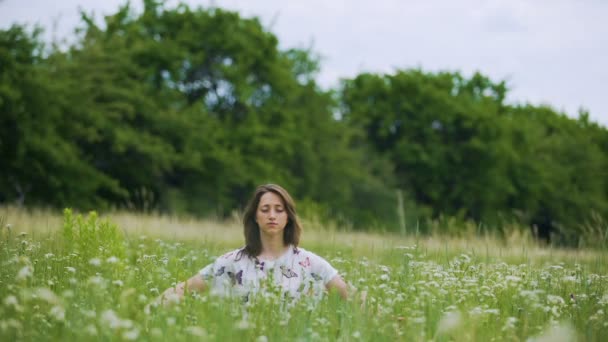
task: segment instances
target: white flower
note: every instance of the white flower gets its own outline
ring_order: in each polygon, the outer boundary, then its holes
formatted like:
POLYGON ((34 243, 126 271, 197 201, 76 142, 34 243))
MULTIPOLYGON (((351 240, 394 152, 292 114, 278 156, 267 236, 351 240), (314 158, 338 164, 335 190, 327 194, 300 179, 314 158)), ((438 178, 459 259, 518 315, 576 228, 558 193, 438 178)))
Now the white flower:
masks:
POLYGON ((516 276, 508 275, 504 278, 508 281, 513 282, 520 282, 521 280, 521 278, 516 276))
POLYGON ((577 278, 574 276, 566 276, 561 279, 565 282, 577 282, 577 278))
POLYGON ((92 336, 96 336, 98 333, 96 326, 92 324, 90 324, 85 327, 85 330, 87 334, 92 336))
POLYGON ((490 314, 499 315, 500 311, 499 309, 495 309, 491 308, 492 309, 488 309, 484 310, 484 312, 490 314))
POLYGON ((58 296, 51 290, 47 288, 38 288, 35 293, 38 297, 39 298, 45 301, 50 304, 59 304, 60 300, 58 296))
POLYGON ((76 271, 77 270, 73 267, 68 266, 64 268, 66 269, 66 270, 71 273, 75 273, 76 271))
POLYGON ((56 305, 52 307, 49 313, 51 317, 58 321, 64 321, 65 319, 65 312, 64 308, 58 305, 56 305))
POLYGON ((93 258, 89 260, 89 264, 93 266, 100 266, 101 264, 101 260, 98 258, 93 258))
POLYGON ((239 321, 238 321, 235 326, 237 329, 241 330, 245 330, 250 328, 250 324, 245 320, 244 319, 239 321))
POLYGON ((504 326, 503 325, 502 331, 512 330, 514 329, 516 324, 518 321, 519 320, 515 317, 510 316, 507 319, 504 326))
POLYGON ((103 286, 104 284, 104 278, 100 276, 93 276, 88 278, 87 282, 92 285, 103 286))
POLYGON ((118 315, 112 310, 106 310, 101 314, 101 318, 100 319, 103 325, 107 326, 111 329, 116 329, 121 327, 122 325, 122 321, 118 315))
POLYGON ((563 298, 559 296, 553 295, 547 295, 547 301, 551 304, 565 304, 565 302, 563 298))
POLYGON ((413 317, 411 320, 411 322, 420 324, 424 324, 426 322, 426 318, 423 316, 419 317, 413 317))
MULTIPOLYGON (((133 328, 133 321, 126 319, 122 319, 112 310, 111 309, 104 311, 101 315, 100 320, 103 325, 113 330, 122 328, 129 329, 133 328)), ((123 338, 127 338, 124 335, 123 338)), ((139 334, 139 331, 136 332, 139 334)))
POLYGON ((206 330, 198 326, 190 326, 185 329, 188 334, 199 337, 205 337, 207 334, 206 330))
POLYGON ((118 262, 119 260, 116 256, 112 256, 107 259, 106 258, 106 262, 110 264, 114 264, 118 262))
POLYGON ((563 324, 559 325, 553 325, 548 328, 539 336, 535 338, 530 338, 526 341, 531 342, 568 342, 576 340, 576 333, 570 324, 563 324))
POLYGON ((136 328, 134 328, 134 329, 126 331, 122 334, 122 337, 127 340, 136 340, 139 336, 139 330, 136 328))
POLYGON ((124 284, 122 280, 115 280, 111 283, 119 287, 122 287, 124 284))
POLYGON ((33 268, 31 266, 27 265, 22 268, 19 271, 16 277, 17 282, 18 281, 22 281, 32 276, 33 272, 33 268))
POLYGON ((440 321, 438 325, 437 332, 438 334, 442 334, 447 333, 453 330, 459 326, 462 320, 460 312, 456 311, 452 311, 444 314, 440 321))
POLYGON ((18 306, 18 299, 14 295, 10 295, 4 299, 4 303, 5 305, 10 307, 11 306, 18 306))

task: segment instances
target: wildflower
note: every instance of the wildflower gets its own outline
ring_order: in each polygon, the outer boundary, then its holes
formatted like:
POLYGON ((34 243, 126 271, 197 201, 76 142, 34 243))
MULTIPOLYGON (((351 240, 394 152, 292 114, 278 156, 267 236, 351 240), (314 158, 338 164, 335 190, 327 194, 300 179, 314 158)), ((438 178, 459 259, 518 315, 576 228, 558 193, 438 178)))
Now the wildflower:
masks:
POLYGON ((499 309, 491 309, 493 308, 484 310, 484 312, 490 314, 499 315, 500 311, 499 309))
POLYGON ((237 329, 241 330, 245 330, 249 328, 250 326, 250 324, 245 320, 241 320, 237 322, 235 326, 236 326, 237 329))
POLYGON ((75 273, 76 272, 76 268, 68 266, 64 268, 66 269, 66 270, 71 273, 75 273))
POLYGON ((447 333, 453 330, 459 326, 462 320, 460 312, 456 311, 452 311, 444 314, 440 321, 438 325, 437 332, 438 334, 442 334, 447 333))
POLYGON ((5 305, 10 307, 11 306, 15 306, 15 308, 18 304, 18 300, 14 295, 10 295, 4 299, 4 303, 5 305))
POLYGON ((565 282, 573 282, 571 283, 577 282, 577 278, 574 276, 566 276, 561 279, 565 282))
POLYGON ((420 324, 424 324, 426 322, 426 318, 423 316, 419 316, 421 317, 413 317, 411 320, 411 322, 420 324))
POLYGON ((49 259, 55 256, 54 255, 53 253, 47 253, 43 256, 47 259, 49 259))
POLYGON ((198 326, 190 326, 185 329, 188 334, 199 337, 205 337, 207 334, 206 330, 198 326))
POLYGON ((562 324, 560 325, 553 325, 546 329, 539 337, 533 338, 528 339, 529 342, 557 342, 576 341, 576 334, 574 330, 570 324, 562 324))
POLYGON ((516 317, 509 316, 507 319, 504 326, 503 325, 502 331, 513 330, 518 320, 516 317))
POLYGON ((112 284, 117 286, 118 287, 122 287, 124 283, 123 282, 122 280, 114 280, 112 283, 112 284))
POLYGON ((93 258, 89 260, 89 264, 93 266, 100 266, 101 264, 101 260, 98 258, 93 258))
POLYGON ((58 296, 51 290, 47 288, 38 288, 35 293, 38 297, 39 298, 45 301, 50 304, 56 304, 60 303, 60 300, 58 296))
POLYGON ((52 307, 49 313, 51 317, 58 321, 64 321, 65 319, 65 312, 64 308, 58 305, 56 305, 52 307))
POLYGON ((95 336, 99 333, 98 332, 96 326, 92 324, 90 324, 85 327, 85 331, 88 335, 95 336))
POLYGON ((16 277, 17 282, 18 281, 22 281, 26 279, 31 277, 33 273, 33 269, 32 266, 27 265, 22 268, 19 271, 16 277))
POLYGON ((89 283, 87 284, 102 286, 104 285, 104 278, 103 278, 99 276, 93 276, 89 278, 88 278, 87 282, 89 283))
POLYGON ((507 281, 517 283, 515 282, 520 282, 521 280, 521 278, 516 276, 508 275, 504 278, 507 280, 507 281))
POLYGON ((106 258, 106 262, 110 264, 114 264, 118 262, 119 260, 116 256, 112 256, 107 259, 106 258))
POLYGON ((123 339, 128 340, 136 340, 139 336, 139 330, 136 328, 129 330, 124 332, 122 335, 123 339))
POLYGON ((555 295, 547 295, 547 301, 551 304, 565 304, 565 302, 563 298, 559 296, 555 295))
POLYGON ((256 342, 267 342, 268 340, 267 336, 263 335, 259 336, 256 340, 256 342))

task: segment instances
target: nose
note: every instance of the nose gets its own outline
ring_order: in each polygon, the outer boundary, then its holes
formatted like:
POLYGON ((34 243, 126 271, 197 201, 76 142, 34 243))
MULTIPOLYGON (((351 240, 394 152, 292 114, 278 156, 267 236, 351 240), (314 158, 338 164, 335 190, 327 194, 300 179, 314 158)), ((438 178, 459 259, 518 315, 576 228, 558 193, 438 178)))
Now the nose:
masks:
POLYGON ((274 220, 276 216, 276 212, 274 210, 270 210, 269 215, 269 219, 274 220))

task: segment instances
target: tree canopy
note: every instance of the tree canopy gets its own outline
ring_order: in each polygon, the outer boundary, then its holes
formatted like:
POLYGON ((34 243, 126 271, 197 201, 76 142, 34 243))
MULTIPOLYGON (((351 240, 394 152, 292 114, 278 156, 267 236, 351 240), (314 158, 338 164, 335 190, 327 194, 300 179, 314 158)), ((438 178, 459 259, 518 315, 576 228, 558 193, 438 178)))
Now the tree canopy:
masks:
POLYGON ((565 241, 574 241, 580 225, 594 215, 608 215, 608 131, 583 113, 573 120, 549 107, 505 103, 508 86, 477 73, 468 78, 457 72, 428 72, 418 69, 399 70, 391 74, 362 74, 344 81, 338 89, 324 91, 314 81, 321 65, 313 51, 298 49, 280 50, 276 37, 255 18, 243 18, 237 13, 216 8, 191 8, 183 4, 170 8, 154 0, 145 0, 141 13, 125 5, 99 23, 83 13, 80 31, 69 48, 45 47, 39 31, 16 25, 0 32, 0 202, 34 206, 76 207, 84 210, 118 208, 224 216, 241 207, 256 185, 267 182, 280 183, 294 194, 303 211, 359 228, 399 230, 399 210, 407 212, 408 220, 420 222, 446 215, 497 226, 509 219, 535 227, 543 238, 553 234, 565 241), (405 207, 398 209, 397 195, 405 194, 405 207))

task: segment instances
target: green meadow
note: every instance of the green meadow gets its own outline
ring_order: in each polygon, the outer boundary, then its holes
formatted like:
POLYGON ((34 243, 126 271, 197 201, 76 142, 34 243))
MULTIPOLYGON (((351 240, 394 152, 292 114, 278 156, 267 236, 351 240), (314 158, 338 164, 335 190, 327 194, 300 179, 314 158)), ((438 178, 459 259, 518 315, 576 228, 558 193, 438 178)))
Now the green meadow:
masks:
POLYGON ((346 302, 331 292, 318 302, 309 297, 296 302, 284 301, 278 293, 267 293, 246 303, 214 297, 206 293, 189 295, 182 301, 166 306, 155 305, 155 299, 165 289, 189 277, 227 250, 242 246, 241 229, 237 219, 219 222, 161 216, 118 213, 101 217, 93 213, 81 215, 66 211, 63 216, 52 212, 3 208, 0 249, 0 340, 120 341, 125 340, 158 341, 172 340, 311 341, 401 340, 406 341, 599 341, 608 339, 608 259, 605 251, 567 250, 538 245, 524 235, 504 239, 471 237, 413 236, 348 232, 312 221, 305 222, 302 246, 326 258, 338 269, 351 288, 352 298, 346 302))

